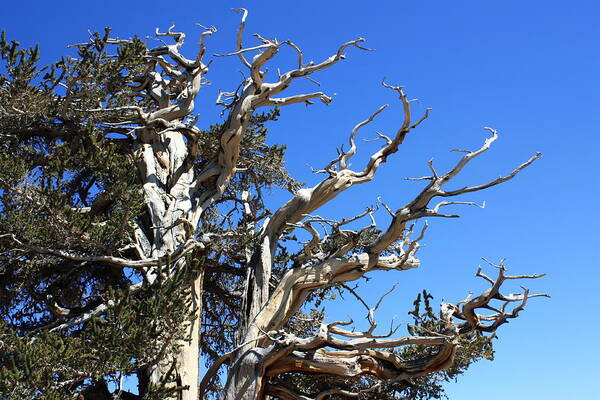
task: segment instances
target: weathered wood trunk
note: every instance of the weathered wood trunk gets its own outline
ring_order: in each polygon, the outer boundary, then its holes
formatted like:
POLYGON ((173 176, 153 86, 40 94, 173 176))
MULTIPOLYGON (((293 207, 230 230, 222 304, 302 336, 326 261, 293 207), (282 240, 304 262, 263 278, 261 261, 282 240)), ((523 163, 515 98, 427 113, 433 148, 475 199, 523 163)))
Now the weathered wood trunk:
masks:
POLYGON ((173 362, 175 362, 175 370, 176 382, 178 386, 188 387, 177 394, 177 400, 198 400, 198 394, 199 369, 200 357, 201 320, 202 300, 202 292, 203 272, 201 272, 190 281, 192 289, 190 296, 192 297, 191 302, 193 320, 190 324, 186 333, 190 340, 181 342, 178 353, 172 358, 167 358, 152 368, 149 372, 149 382, 154 385, 160 385, 161 381, 169 371, 173 362))
MULTIPOLYGON (((151 239, 150 257, 162 257, 172 253, 195 235, 194 229, 190 229, 194 211, 192 197, 194 193, 192 186, 194 171, 192 167, 187 165, 188 148, 181 132, 175 131, 159 134, 149 129, 147 133, 147 141, 141 145, 140 172, 143 182, 144 192, 152 226, 145 227, 146 232, 152 232, 151 239)), ((199 374, 203 270, 199 268, 190 278, 189 309, 190 322, 186 333, 187 339, 178 343, 179 347, 177 354, 162 360, 148 371, 146 384, 142 382, 140 392, 148 389, 148 383, 159 387, 175 362, 175 370, 176 386, 188 387, 177 394, 179 400, 197 400, 199 374)), ((167 276, 179 269, 193 266, 185 265, 186 259, 180 259, 166 271, 167 276)), ((155 273, 148 276, 148 280, 163 279, 155 273)))
POLYGON ((262 391, 262 379, 264 372, 262 369, 264 356, 267 354, 266 349, 248 346, 237 351, 235 360, 232 361, 225 389, 225 395, 224 400, 252 400, 259 399, 262 391))

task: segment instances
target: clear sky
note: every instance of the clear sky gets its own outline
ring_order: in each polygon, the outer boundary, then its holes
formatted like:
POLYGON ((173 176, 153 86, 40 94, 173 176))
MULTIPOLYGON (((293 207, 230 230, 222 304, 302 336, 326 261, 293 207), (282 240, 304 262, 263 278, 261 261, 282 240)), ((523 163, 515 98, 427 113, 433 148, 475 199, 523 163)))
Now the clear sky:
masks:
MULTIPOLYGON (((427 174, 426 161, 433 156, 440 172, 460 155, 448 151, 455 148, 476 149, 485 137, 484 125, 498 129, 501 137, 492 150, 470 165, 455 185, 477 184, 508 172, 538 150, 544 157, 511 182, 461 199, 486 203, 486 208, 457 208, 462 220, 433 220, 424 242, 421 269, 378 276, 363 285, 361 292, 371 301, 397 281, 398 289, 385 301, 378 316, 382 326, 394 315, 407 322, 406 311, 417 292, 426 287, 438 300, 459 301, 470 291, 486 287, 473 276, 482 256, 494 260, 506 257, 510 273, 547 272, 548 277, 528 284, 532 290, 552 293, 552 299, 533 299, 521 317, 500 329, 495 362, 481 362, 448 389, 451 400, 486 399, 576 400, 598 398, 599 323, 595 313, 599 303, 598 212, 593 204, 600 196, 597 155, 600 144, 600 3, 593 1, 377 1, 176 1, 22 1, 3 2, 0 28, 25 45, 41 44, 43 60, 49 62, 68 52, 65 45, 87 40, 87 31, 111 26, 115 36, 152 35, 155 27, 167 28, 172 22, 188 33, 188 55, 196 50, 197 23, 216 26, 220 31, 208 40, 209 54, 233 51, 239 15, 229 11, 233 7, 249 8, 246 43, 252 44, 251 32, 298 43, 308 60, 319 61, 334 53, 340 43, 362 35, 375 53, 349 49, 346 61, 316 76, 325 92, 336 95, 331 105, 285 106, 280 122, 272 125, 270 142, 288 143, 288 167, 297 178, 313 185, 318 178, 310 173, 309 165, 319 169, 335 155, 335 148, 345 142, 350 129, 384 102, 392 105, 373 126, 363 131, 361 139, 374 137, 376 129, 391 134, 401 121, 401 110, 395 97, 378 84, 385 75, 392 83, 405 85, 408 96, 419 99, 414 111, 433 108, 431 118, 410 137, 373 183, 353 188, 319 213, 326 217, 352 216, 380 196, 392 207, 400 207, 421 185, 402 178, 427 174)), ((197 110, 201 127, 218 120, 218 110, 213 104, 218 89, 234 90, 240 80, 237 60, 216 58, 208 77, 214 84, 204 88, 197 110)), ((327 315, 331 319, 352 315, 356 321, 366 314, 357 303, 337 301, 332 304, 327 315)), ((293 54, 284 52, 272 64, 272 71, 293 67, 293 54)), ((360 141, 358 165, 378 146, 360 141)), ((289 195, 275 192, 272 198, 274 207, 289 195)), ((292 90, 315 90, 308 81, 292 90)), ((382 228, 388 222, 378 214, 382 228)))

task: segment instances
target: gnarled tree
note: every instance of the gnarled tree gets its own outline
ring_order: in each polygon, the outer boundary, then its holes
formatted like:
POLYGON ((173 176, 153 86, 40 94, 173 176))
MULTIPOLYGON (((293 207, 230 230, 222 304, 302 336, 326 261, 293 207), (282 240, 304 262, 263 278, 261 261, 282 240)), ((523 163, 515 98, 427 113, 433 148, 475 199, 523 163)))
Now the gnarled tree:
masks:
POLYGON ((370 327, 365 333, 347 329, 352 321, 324 323, 322 313, 306 310, 333 289, 357 293, 349 284, 374 271, 402 271, 420 266, 416 255, 427 224, 413 234, 415 222, 428 217, 456 218, 442 211, 449 205, 474 204, 453 198, 503 183, 541 157, 538 153, 503 177, 469 187, 449 189, 451 182, 471 160, 488 150, 499 136, 493 128, 479 150, 467 151, 449 171, 439 174, 430 161, 431 175, 417 179, 426 183, 419 194, 398 208, 380 207, 391 214, 391 224, 381 231, 375 226, 375 207, 341 222, 315 215, 318 209, 353 186, 373 180, 379 168, 396 152, 409 133, 427 119, 429 110, 416 119, 402 87, 382 83, 398 95, 403 121, 393 136, 378 135, 382 145, 362 167, 351 168, 359 132, 389 106, 383 104, 349 133, 349 147, 319 171, 324 178, 312 188, 302 187, 283 168, 283 147, 266 144, 266 123, 277 118, 279 107, 318 100, 328 104, 332 99, 322 92, 286 95, 297 79, 306 78, 343 60, 349 49, 365 50, 362 37, 343 44, 325 61, 305 63, 302 52, 294 43, 256 36, 259 44, 245 48, 243 40, 247 11, 243 10, 234 50, 221 56, 238 57, 247 73, 236 90, 218 95, 217 104, 223 107, 224 123, 202 130, 196 126, 194 104, 208 72, 205 42, 217 29, 202 27, 198 51, 191 59, 182 53, 186 34, 169 29, 155 34, 165 45, 153 48, 137 38, 125 40, 94 33, 88 42, 71 45, 78 54, 39 70, 37 49, 20 49, 18 42, 0 39, 0 51, 4 65, 0 79, 0 259, 2 326, 0 385, 3 398, 164 398, 195 399, 219 395, 225 399, 323 399, 331 396, 383 398, 411 394, 415 399, 439 394, 439 383, 427 379, 454 376, 478 358, 491 356, 490 333, 522 310, 528 299, 541 294, 500 294, 502 282, 539 276, 506 276, 504 264, 495 266, 499 272, 495 279, 477 271, 492 286, 482 294, 454 304, 443 304, 439 315, 433 312, 426 292, 417 301, 408 337, 397 337, 395 328, 387 335, 376 334, 375 307, 368 307, 370 327), (265 71, 283 46, 297 52, 297 67, 270 79, 265 71), (264 191, 274 185, 289 189, 292 197, 273 213, 265 207, 264 191), (138 395, 123 384, 123 377, 136 375, 138 395), (310 239, 299 243, 292 234, 304 230, 310 239), (209 367, 204 377, 198 377, 201 359, 209 367), (425 300, 425 313, 418 308, 425 300))

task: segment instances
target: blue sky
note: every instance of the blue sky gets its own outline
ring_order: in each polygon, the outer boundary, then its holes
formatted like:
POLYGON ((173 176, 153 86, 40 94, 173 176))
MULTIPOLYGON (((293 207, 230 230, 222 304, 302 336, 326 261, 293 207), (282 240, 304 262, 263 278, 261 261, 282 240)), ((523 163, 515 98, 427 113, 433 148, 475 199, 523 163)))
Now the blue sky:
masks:
MULTIPOLYGON (((401 121, 401 107, 393 95, 378 84, 384 76, 392 83, 405 85, 418 113, 431 106, 431 118, 410 136, 373 183, 353 188, 319 212, 325 217, 353 216, 380 196, 393 208, 404 204, 421 186, 404 178, 426 174, 426 161, 433 156, 438 170, 443 171, 459 156, 450 149, 479 147, 485 137, 484 125, 498 129, 501 136, 493 149, 467 168, 454 185, 478 184, 508 172, 538 150, 544 157, 511 182, 462 199, 486 203, 486 208, 457 208, 461 220, 432 220, 421 254, 421 269, 375 277, 360 289, 371 301, 397 281, 398 289, 385 300, 378 315, 382 325, 395 314, 403 321, 416 293, 426 287, 438 300, 459 301, 470 291, 485 287, 472 276, 483 257, 495 260, 506 257, 510 273, 547 272, 547 277, 529 284, 532 290, 550 292, 553 298, 532 300, 521 317, 500 329, 495 362, 479 362, 458 383, 447 385, 451 400, 519 398, 553 400, 590 399, 598 394, 598 350, 594 342, 600 328, 594 309, 600 303, 598 261, 598 213, 593 204, 600 195, 597 156, 600 140, 600 54, 598 50, 600 5, 592 1, 510 1, 496 2, 466 1, 288 2, 262 1, 169 2, 111 1, 25 1, 4 3, 0 28, 25 45, 41 44, 43 60, 49 62, 68 52, 64 46, 87 39, 87 30, 99 30, 111 25, 115 36, 152 35, 155 27, 163 29, 174 23, 188 34, 187 52, 195 52, 196 23, 215 26, 220 30, 208 40, 209 54, 233 51, 239 16, 229 9, 243 6, 249 9, 246 43, 252 44, 250 33, 292 40, 304 50, 305 59, 319 61, 333 54, 339 44, 361 35, 376 53, 349 49, 346 61, 315 76, 324 92, 335 95, 331 105, 285 106, 280 122, 272 125, 270 142, 288 143, 288 167, 297 178, 310 184, 318 182, 308 166, 321 167, 335 155, 335 148, 346 142, 349 130, 383 103, 392 105, 375 124, 363 130, 361 138, 373 138, 375 130, 392 133, 401 121)), ((218 89, 231 90, 239 84, 241 65, 234 59, 216 58, 208 78, 214 83, 204 89, 197 109, 202 127, 219 120, 218 109, 213 105, 218 89)), ((356 321, 365 314, 357 303, 337 301, 327 311, 331 319, 351 314, 356 321)), ((293 67, 293 54, 282 52, 272 64, 272 71, 293 67)), ((378 145, 360 142, 358 166, 378 145)), ((315 91, 307 81, 288 92, 315 91)), ((282 192, 272 194, 273 207, 288 197, 282 192)), ((387 223, 383 214, 377 217, 382 227, 387 223)))

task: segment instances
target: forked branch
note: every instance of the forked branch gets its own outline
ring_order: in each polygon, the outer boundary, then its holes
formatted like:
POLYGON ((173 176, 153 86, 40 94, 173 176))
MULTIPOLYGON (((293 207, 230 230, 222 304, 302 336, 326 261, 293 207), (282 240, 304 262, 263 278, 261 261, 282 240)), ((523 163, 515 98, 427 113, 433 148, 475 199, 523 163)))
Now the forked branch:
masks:
MULTIPOLYGON (((454 304, 443 303, 436 331, 421 330, 425 335, 394 338, 382 335, 371 335, 369 331, 363 334, 339 328, 340 325, 347 325, 352 322, 336 322, 321 325, 319 333, 312 337, 300 338, 278 331, 272 331, 268 336, 270 341, 277 343, 279 346, 272 347, 277 354, 271 354, 265 361, 266 375, 271 378, 283 373, 294 372, 355 377, 368 373, 383 382, 399 382, 426 375, 451 367, 454 362, 457 348, 461 340, 466 340, 468 333, 473 331, 492 332, 505 322, 509 318, 515 318, 524 307, 526 299, 541 296, 548 296, 544 294, 530 295, 526 291, 520 296, 507 297, 499 295, 499 288, 506 279, 536 279, 543 275, 505 276, 503 266, 497 279, 493 281, 493 288, 472 299, 454 304), (492 307, 488 303, 499 296, 506 302, 514 301, 520 303, 510 312, 501 312, 488 316, 482 316, 471 313, 472 308, 492 307), (419 346, 432 349, 421 353, 424 355, 405 360, 390 350, 407 346, 419 346), (464 313, 476 315, 477 322, 473 323, 464 313), (489 325, 481 324, 479 320, 492 321, 489 325), (454 322, 452 318, 457 318, 459 322, 454 322)), ((331 394, 329 390, 308 397, 299 395, 292 390, 283 394, 277 386, 267 384, 266 393, 276 396, 301 396, 292 398, 321 398, 331 394)), ((345 395, 342 391, 335 393, 345 395)))

